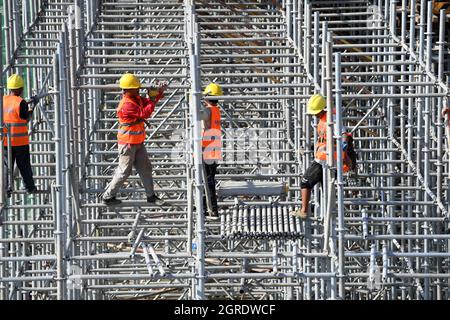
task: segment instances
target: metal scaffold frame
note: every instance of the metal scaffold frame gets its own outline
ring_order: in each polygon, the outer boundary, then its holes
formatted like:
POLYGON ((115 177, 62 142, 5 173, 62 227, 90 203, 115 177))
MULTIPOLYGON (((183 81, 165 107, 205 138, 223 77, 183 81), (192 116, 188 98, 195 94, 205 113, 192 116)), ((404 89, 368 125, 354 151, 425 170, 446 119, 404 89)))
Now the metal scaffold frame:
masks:
MULTIPOLYGON (((434 11, 432 0, 282 0, 213 1, 175 0, 5 0, 2 9, 0 99, 8 93, 3 82, 14 72, 25 76, 25 99, 35 94, 42 97, 29 124, 32 168, 39 192, 31 195, 21 189, 21 178, 10 159, 11 146, 0 148, 0 159, 7 159, 0 169, 0 300, 81 299, 266 299, 309 300, 332 299, 450 299, 450 238, 449 211, 450 179, 449 125, 442 112, 448 105, 449 94, 450 30, 445 10, 434 11), (156 193, 165 201, 159 208, 145 202, 145 191, 138 175, 133 173, 118 194, 124 203, 113 208, 102 205, 101 196, 111 179, 118 162, 116 109, 121 96, 118 80, 125 71, 137 74, 146 89, 165 79, 170 85, 148 122, 145 146, 151 160, 156 193), (222 121, 224 159, 219 164, 216 174, 220 216, 216 219, 204 215, 203 195, 206 187, 202 161, 202 89, 212 81, 221 85, 225 92, 219 99, 222 121), (323 165, 324 181, 313 188, 310 218, 303 220, 288 214, 301 205, 301 180, 314 158, 317 120, 305 115, 308 98, 318 92, 327 98, 327 155, 336 154, 323 165), (342 149, 344 132, 352 132, 358 157, 357 172, 343 173, 342 149)), ((0 141, 7 134, 0 100, 0 141)))

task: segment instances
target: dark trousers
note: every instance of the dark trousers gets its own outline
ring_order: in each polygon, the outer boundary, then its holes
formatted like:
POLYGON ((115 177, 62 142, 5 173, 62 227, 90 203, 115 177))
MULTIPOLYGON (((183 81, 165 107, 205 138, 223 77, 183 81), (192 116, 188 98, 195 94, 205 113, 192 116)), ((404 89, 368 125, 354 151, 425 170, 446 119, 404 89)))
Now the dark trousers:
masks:
MULTIPOLYGON (((210 193, 212 209, 215 212, 219 211, 218 210, 217 200, 216 189, 216 185, 215 176, 217 168, 217 163, 208 164, 204 162, 204 166, 206 174, 206 181, 209 192, 210 193)), ((206 196, 204 193, 203 202, 204 208, 204 212, 207 212, 207 207, 206 196)))
POLYGON ((320 183, 323 182, 323 169, 322 165, 315 161, 312 162, 312 163, 307 169, 304 175, 301 180, 301 188, 313 189, 316 184, 320 182, 320 183))
MULTIPOLYGON (((14 167, 14 163, 16 163, 24 182, 26 190, 31 189, 35 187, 31 166, 30 159, 30 153, 29 144, 24 146, 15 146, 11 147, 12 151, 12 162, 13 168, 9 168, 9 170, 13 170, 14 167)), ((5 152, 6 157, 9 155, 6 147, 5 152)))

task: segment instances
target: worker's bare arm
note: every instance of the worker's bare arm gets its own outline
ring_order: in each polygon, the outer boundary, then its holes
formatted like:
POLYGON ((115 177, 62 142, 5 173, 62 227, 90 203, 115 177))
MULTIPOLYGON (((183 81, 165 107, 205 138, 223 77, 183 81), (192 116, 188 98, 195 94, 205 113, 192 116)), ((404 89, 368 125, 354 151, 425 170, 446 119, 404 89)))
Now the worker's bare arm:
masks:
POLYGON ((210 118, 210 109, 208 108, 204 108, 200 110, 200 119, 203 121, 208 121, 210 118))

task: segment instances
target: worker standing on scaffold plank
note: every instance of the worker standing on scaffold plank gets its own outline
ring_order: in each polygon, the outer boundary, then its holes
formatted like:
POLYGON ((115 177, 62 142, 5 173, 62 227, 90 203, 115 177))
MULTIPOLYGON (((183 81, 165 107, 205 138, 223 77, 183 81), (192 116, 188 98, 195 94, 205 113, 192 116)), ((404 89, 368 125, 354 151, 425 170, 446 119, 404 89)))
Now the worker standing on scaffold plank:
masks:
MULTIPOLYGON (((12 165, 16 163, 24 182, 27 193, 34 193, 38 191, 35 185, 31 166, 28 129, 28 122, 32 116, 34 108, 29 107, 30 104, 37 104, 39 100, 38 96, 33 96, 29 102, 25 101, 22 97, 24 86, 24 80, 19 74, 12 74, 7 81, 7 87, 10 91, 9 95, 3 97, 3 108, 5 128, 4 129, 5 137, 3 143, 5 150, 7 150, 9 139, 11 146, 12 165)), ((9 181, 9 185, 8 189, 12 188, 12 181, 9 181)), ((13 170, 13 167, 8 169, 13 170)))
MULTIPOLYGON (((307 114, 316 116, 319 120, 317 127, 318 140, 316 141, 315 150, 315 159, 312 164, 308 167, 301 181, 301 187, 302 207, 290 213, 305 220, 308 216, 311 191, 317 183, 323 181, 323 170, 322 166, 327 163, 327 152, 326 148, 327 142, 327 121, 326 100, 321 94, 315 94, 309 100, 307 106, 307 114)), ((350 133, 343 133, 345 146, 343 154, 343 171, 347 172, 354 169, 356 166, 356 155, 353 148, 353 138, 350 133)))
POLYGON ((203 166, 206 177, 207 191, 208 195, 204 194, 203 200, 205 212, 207 208, 211 210, 213 215, 217 217, 218 215, 218 208, 216 190, 216 182, 215 177, 218 165, 218 161, 222 160, 222 143, 221 120, 221 115, 217 97, 223 95, 223 90, 217 83, 210 83, 205 89, 203 93, 205 100, 206 107, 201 112, 200 117, 203 122, 202 144, 203 154, 203 166), (209 195, 211 208, 207 204, 207 197, 209 195))
POLYGON ((103 203, 106 205, 118 205, 122 201, 116 198, 116 194, 130 175, 134 166, 138 172, 144 185, 148 203, 162 205, 164 202, 155 195, 152 174, 152 166, 147 153, 144 143, 146 135, 144 122, 153 112, 155 108, 155 104, 163 98, 166 85, 161 85, 155 94, 153 90, 148 92, 150 98, 144 98, 139 95, 139 91, 141 84, 138 78, 133 74, 126 73, 121 77, 119 85, 123 92, 123 97, 118 106, 117 113, 119 120, 118 141, 119 163, 112 180, 103 195, 103 203))

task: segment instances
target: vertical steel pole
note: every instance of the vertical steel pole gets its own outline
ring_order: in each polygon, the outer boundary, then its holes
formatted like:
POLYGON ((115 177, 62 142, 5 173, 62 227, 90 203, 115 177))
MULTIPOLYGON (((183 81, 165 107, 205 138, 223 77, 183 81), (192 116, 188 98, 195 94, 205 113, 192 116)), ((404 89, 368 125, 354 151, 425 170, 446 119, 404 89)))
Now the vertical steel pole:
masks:
POLYGON ((203 207, 203 193, 204 183, 202 174, 203 164, 201 143, 202 139, 200 118, 199 118, 201 86, 200 71, 200 35, 198 29, 198 25, 196 21, 195 10, 192 0, 186 0, 187 14, 190 15, 191 23, 189 32, 188 41, 190 64, 191 86, 191 100, 190 111, 192 119, 193 131, 193 152, 194 160, 195 190, 195 201, 197 213, 196 220, 197 253, 196 260, 197 282, 195 295, 195 299, 200 300, 206 299, 204 290, 205 282, 205 252, 204 237, 205 233, 203 207))
MULTIPOLYGON (((406 99, 402 98, 400 100, 400 142, 402 150, 407 150, 405 139, 407 130, 406 129, 406 107, 405 105, 406 99)), ((402 0, 401 7, 401 23, 400 40, 403 45, 406 45, 406 41, 407 7, 407 0, 402 0)), ((406 81, 405 72, 406 74, 406 64, 405 62, 406 58, 404 54, 400 57, 402 64, 400 67, 401 73, 400 81, 402 82, 406 81)), ((401 161, 400 168, 401 172, 406 172, 409 167, 406 163, 405 155, 402 153, 400 156, 401 161)), ((407 191, 401 191, 401 201, 407 201, 407 191)), ((408 225, 404 223, 401 223, 401 234, 405 234, 406 229, 408 225)), ((400 86, 400 94, 405 95, 405 86, 400 86)), ((385 282, 389 281, 389 279, 386 272, 386 276, 382 279, 385 282)), ((407 184, 406 179, 408 178, 403 178, 401 183, 407 184)), ((387 245, 385 243, 384 249, 388 251, 387 245)), ((391 246, 393 245, 390 242, 387 243, 391 246)), ((405 206, 405 209, 409 208, 409 206, 405 206)), ((406 210, 405 211, 405 215, 408 214, 406 210)), ((387 255, 385 259, 388 259, 387 255)))
POLYGON ((292 22, 291 20, 292 26, 292 39, 295 47, 298 48, 298 20, 297 16, 298 12, 297 12, 299 0, 293 0, 292 5, 292 22))
POLYGON ((415 20, 416 4, 416 0, 411 0, 410 3, 410 21, 409 40, 409 47, 412 52, 414 52, 415 48, 415 37, 416 39, 415 30, 415 20))
POLYGON ((62 104, 62 93, 60 73, 62 67, 61 62, 61 43, 58 43, 56 52, 53 57, 53 74, 54 86, 57 95, 55 99, 55 120, 54 125, 55 131, 55 135, 54 139, 55 143, 55 153, 56 157, 55 166, 56 181, 53 187, 55 194, 55 209, 54 216, 56 224, 54 233, 55 237, 55 248, 57 273, 56 277, 57 289, 57 299, 62 301, 65 297, 64 272, 64 258, 63 253, 64 245, 63 210, 64 202, 62 189, 64 184, 63 173, 63 169, 64 157, 63 152, 64 148, 62 144, 63 140, 62 134, 63 130, 62 121, 62 115, 64 108, 62 104))
POLYGON ((321 33, 322 39, 322 51, 321 49, 322 56, 322 60, 321 81, 321 85, 320 85, 322 92, 323 95, 326 95, 325 89, 326 85, 325 86, 326 73, 325 75, 326 70, 325 57, 326 45, 328 30, 328 23, 327 21, 323 21, 322 26, 322 35, 321 33))
MULTIPOLYGON (((439 48, 438 65, 438 81, 444 81, 444 54, 445 34, 446 30, 445 27, 446 19, 446 15, 445 10, 440 10, 439 33, 439 39, 438 44, 439 48)), ((438 159, 442 160, 443 155, 442 151, 444 147, 443 139, 442 135, 444 134, 448 137, 450 137, 449 133, 448 120, 448 114, 443 120, 440 113, 441 110, 438 109, 439 115, 438 120, 439 118, 440 126, 438 123, 438 151, 441 155, 438 159), (442 125, 442 121, 445 120, 442 125), (444 126, 444 129, 441 127, 444 126)), ((440 103, 439 108, 446 108, 448 101, 448 97, 440 98, 440 103)), ((450 184, 448 179, 447 182, 448 187, 446 191, 447 192, 446 196, 447 202, 450 195, 450 184)), ((443 162, 438 170, 438 173, 443 170, 444 166, 443 162)), ((450 146, 450 141, 449 139, 447 146, 448 149, 450 146)), ((450 165, 447 173, 450 175, 450 165)))
POLYGON ((9 21, 10 11, 10 4, 11 0, 6 0, 3 4, 3 30, 5 31, 4 35, 5 35, 4 41, 5 59, 5 63, 7 67, 9 67, 11 63, 11 43, 10 41, 11 37, 9 21))
POLYGON ((343 129, 342 116, 342 103, 341 72, 341 53, 337 52, 335 55, 335 97, 336 119, 336 129, 335 136, 337 148, 336 147, 337 155, 337 198, 338 220, 338 227, 336 230, 338 233, 338 290, 339 298, 344 299, 345 297, 345 276, 344 237, 345 228, 344 215, 344 206, 343 161, 342 162, 343 152, 341 147, 342 143, 342 134, 343 129))
POLYGON ((12 0, 11 15, 12 18, 11 23, 12 38, 13 42, 12 51, 14 54, 18 48, 21 34, 19 26, 19 5, 17 0, 12 0))
POLYGON ((286 14, 286 22, 287 30, 286 28, 287 37, 292 39, 292 4, 291 0, 286 0, 286 6, 285 10, 286 14))
POLYGON ((306 0, 305 3, 305 17, 306 31, 305 38, 304 57, 305 61, 306 73, 309 74, 311 73, 311 36, 312 38, 311 31, 311 11, 312 13, 310 0, 306 0))
POLYGON ((79 106, 78 95, 78 90, 76 89, 77 81, 77 65, 78 61, 77 48, 77 38, 80 25, 79 19, 81 19, 79 11, 81 9, 76 5, 70 7, 71 11, 69 12, 68 23, 68 30, 69 47, 68 51, 69 55, 69 72, 70 94, 69 98, 71 103, 70 113, 73 133, 71 138, 73 151, 72 160, 72 166, 74 167, 75 177, 74 182, 76 185, 76 190, 79 190, 78 184, 79 178, 78 172, 79 164, 79 137, 78 110, 79 106))
POLYGON ((298 25, 298 41, 297 41, 300 54, 301 56, 302 54, 301 48, 303 48, 303 28, 304 22, 303 24, 304 19, 304 15, 303 13, 304 7, 303 0, 299 0, 298 3, 297 16, 298 22, 297 27, 298 25))
MULTIPOLYGON (((424 122, 424 143, 422 151, 424 154, 424 170, 423 175, 425 188, 430 186, 430 171, 431 168, 430 163, 430 137, 429 133, 430 123, 430 112, 431 100, 429 96, 430 94, 430 86, 426 85, 425 88, 425 99, 424 122)), ((427 25, 426 34, 427 38, 426 49, 426 68, 427 72, 431 72, 432 54, 432 20, 433 16, 432 7, 433 3, 428 0, 427 7, 427 25)), ((429 299, 430 289, 430 278, 424 278, 424 299, 429 299)), ((429 259, 425 258, 423 263, 424 273, 428 273, 429 269, 429 259)), ((425 206, 424 211, 424 217, 429 217, 431 213, 430 211, 431 207, 429 206, 425 206)), ((429 243, 428 239, 424 239, 424 248, 423 246, 424 253, 428 253, 429 248, 428 247, 429 243)), ((429 196, 427 192, 424 192, 424 201, 430 201, 429 196)), ((423 229, 426 236, 428 233, 428 227, 423 229)))
MULTIPOLYGON (((443 149, 445 145, 443 133, 443 126, 447 126, 447 124, 441 115, 441 108, 446 108, 446 98, 439 97, 437 100, 436 116, 437 142, 436 146, 437 152, 436 150, 437 163, 436 161, 437 171, 436 184, 437 188, 436 191, 437 199, 440 203, 443 199, 448 199, 448 192, 446 196, 443 193, 449 191, 444 187, 443 181, 445 181, 443 174, 444 165, 443 160, 443 156, 444 154, 443 149)), ((438 46, 438 66, 437 81, 443 81, 444 58, 445 24, 446 17, 445 10, 441 9, 439 17, 439 35, 437 44, 438 46)), ((437 285, 437 298, 438 300, 442 299, 443 294, 441 284, 445 284, 439 281, 437 285)), ((442 272, 442 260, 438 258, 438 272, 442 272)), ((442 211, 438 209, 438 216, 442 215, 442 211)), ((439 92, 444 91, 439 86, 439 92)), ((446 222, 442 227, 446 228, 446 222)))
POLYGON ((326 76, 325 81, 327 109, 327 139, 326 143, 327 157, 326 179, 324 179, 323 187, 326 201, 326 211, 324 227, 324 251, 328 251, 329 245, 329 240, 332 212, 334 209, 334 205, 333 201, 335 188, 334 187, 334 157, 333 134, 333 103, 332 99, 333 95, 332 88, 332 44, 333 38, 331 32, 328 32, 325 50, 326 76))
POLYGON ((406 29, 407 15, 407 11, 406 4, 407 0, 402 0, 401 7, 401 27, 400 34, 401 42, 402 44, 406 44, 406 29))
MULTIPOLYGON (((4 160, 5 155, 3 145, 4 136, 3 107, 4 84, 3 83, 3 55, 2 55, 0 59, 0 144, 1 142, 0 151, 0 238, 4 239, 6 235, 6 228, 3 223, 6 212, 5 206, 6 204, 6 174, 4 160)), ((7 297, 6 288, 7 284, 1 281, 0 286, 0 300, 5 300, 7 297)), ((0 258, 5 258, 7 255, 7 246, 4 242, 0 242, 0 258)), ((0 278, 6 277, 6 262, 0 260, 0 278)), ((3 43, 3 31, 0 25, 0 52, 3 54, 4 46, 3 43)))
POLYGON ((320 31, 319 12, 317 11, 315 12, 314 13, 314 28, 313 49, 313 55, 314 59, 313 68, 313 79, 315 88, 314 89, 315 93, 319 93, 317 91, 320 86, 318 82, 319 76, 319 41, 320 41, 319 36, 320 31))
MULTIPOLYGON (((424 108, 424 97, 420 96, 416 101, 417 116, 416 117, 416 132, 417 136, 415 148, 416 150, 416 155, 417 173, 423 173, 423 155, 422 151, 424 139, 423 138, 424 132, 423 122, 424 118, 423 114, 424 108)), ((419 37, 418 53, 419 61, 423 63, 424 55, 424 42, 426 10, 426 0, 421 0, 420 5, 419 37)), ((424 193, 422 189, 418 189, 416 192, 416 200, 423 201, 424 193)), ((416 290, 417 299, 425 298, 426 293, 426 289, 422 290, 424 291, 416 290)), ((415 229, 416 235, 420 235, 424 229, 416 222, 415 229)), ((417 269, 422 271, 421 264, 422 258, 418 256, 415 260, 417 269)), ((414 212, 416 217, 419 217, 422 210, 421 206, 417 205, 414 212)), ((423 94, 425 89, 421 86, 416 86, 416 93, 423 94)), ((420 181, 416 175, 415 179, 416 185, 420 185, 420 181)), ((417 71, 426 71, 420 66, 416 66, 417 71)), ((420 81, 424 81, 426 77, 421 75, 419 77, 420 81)))
POLYGON ((426 5, 426 0, 421 0, 420 5, 420 11, 419 32, 419 50, 418 54, 419 58, 419 61, 422 62, 424 58, 424 35, 425 31, 426 5))
MULTIPOLYGON (((414 128, 414 112, 415 114, 414 105, 414 98, 407 98, 407 123, 406 127, 407 133, 406 144, 407 156, 410 160, 413 158, 414 128)), ((409 47, 412 53, 415 51, 415 41, 416 37, 415 28, 416 0, 410 0, 410 13, 409 47)), ((414 80, 414 75, 412 74, 415 70, 415 66, 411 63, 408 68, 410 74, 408 78, 410 85, 407 92, 414 93, 415 87, 413 84, 414 80)), ((413 186, 413 172, 411 166, 407 166, 407 170, 408 176, 406 180, 407 185, 413 186)), ((413 205, 407 205, 407 218, 413 218, 413 205)), ((406 232, 411 233, 413 232, 413 222, 407 222, 406 227, 406 232)), ((414 190, 409 190, 407 194, 407 199, 410 200, 415 199, 415 194, 414 190)), ((413 241, 409 240, 406 243, 407 250, 411 251, 413 247, 413 241)), ((411 287, 407 289, 411 297, 413 294, 413 288, 411 287)), ((414 261, 412 258, 410 262, 414 261)))
POLYGON ((392 36, 392 37, 396 37, 396 12, 397 0, 391 0, 390 5, 390 32, 392 36))

